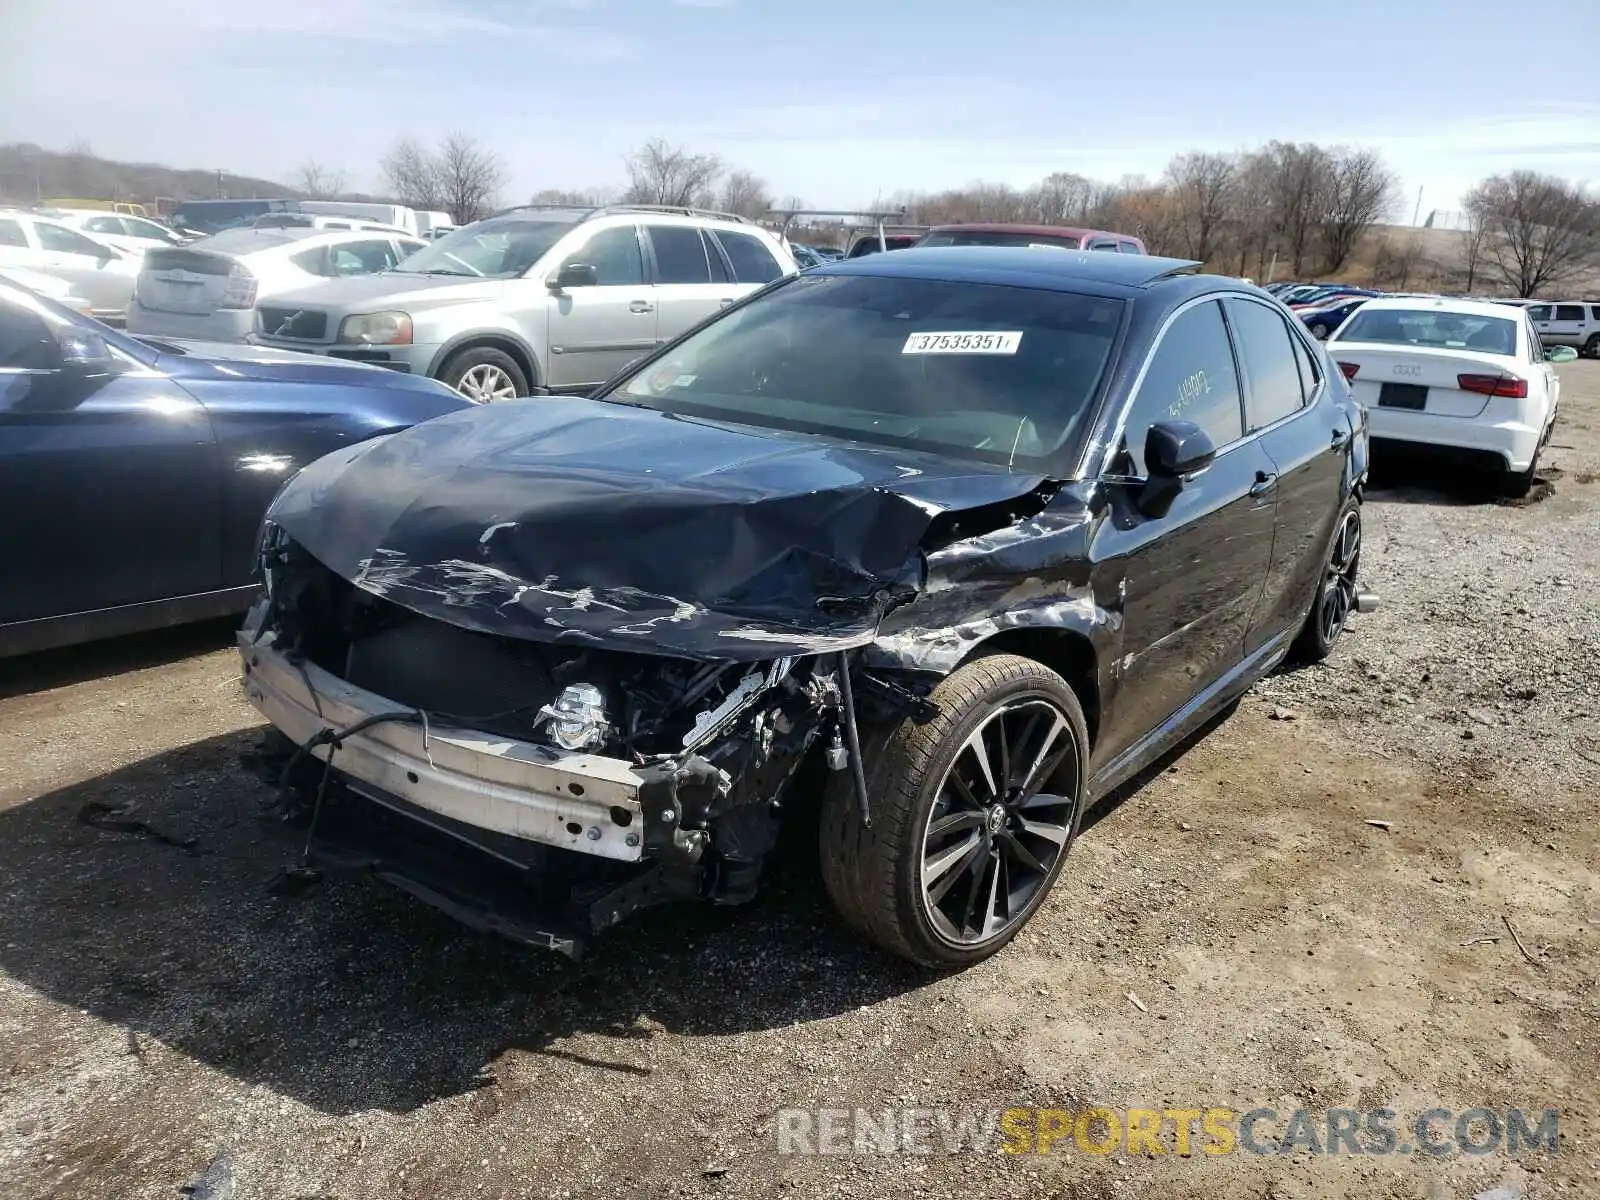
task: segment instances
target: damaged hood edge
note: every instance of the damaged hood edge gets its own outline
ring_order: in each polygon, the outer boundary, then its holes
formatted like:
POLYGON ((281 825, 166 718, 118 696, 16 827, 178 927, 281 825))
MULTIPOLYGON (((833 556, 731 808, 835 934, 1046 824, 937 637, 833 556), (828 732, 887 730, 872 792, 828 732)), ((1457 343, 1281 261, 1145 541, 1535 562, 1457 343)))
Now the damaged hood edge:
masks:
POLYGON ((353 453, 342 451, 310 465, 277 497, 268 518, 323 564, 361 589, 428 617, 497 636, 709 660, 754 661, 851 649, 872 642, 885 613, 915 596, 923 583, 926 553, 953 540, 977 535, 1038 512, 1054 489, 1046 477, 947 458, 717 424, 601 402, 541 400, 478 408, 428 422, 353 453))

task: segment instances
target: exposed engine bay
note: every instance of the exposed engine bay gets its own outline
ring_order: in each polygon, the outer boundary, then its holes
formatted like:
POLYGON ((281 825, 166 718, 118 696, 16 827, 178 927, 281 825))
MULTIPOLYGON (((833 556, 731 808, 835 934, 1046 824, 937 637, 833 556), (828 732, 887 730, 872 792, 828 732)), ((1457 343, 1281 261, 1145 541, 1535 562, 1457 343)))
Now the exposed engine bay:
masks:
MULTIPOLYGON (((287 658, 314 694, 311 671, 343 681, 386 702, 360 722, 402 723, 430 731, 465 729, 526 744, 575 773, 589 760, 620 760, 637 780, 638 826, 625 806, 610 809, 638 863, 631 869, 589 856, 601 848, 571 832, 589 830, 588 819, 567 821, 549 838, 534 829, 512 837, 494 834, 489 821, 459 821, 345 779, 336 754, 346 735, 329 723, 312 739, 332 748, 323 763, 286 744, 280 750, 294 760, 282 783, 286 814, 308 821, 321 840, 332 836, 354 846, 354 860, 471 922, 574 954, 587 932, 651 903, 690 896, 730 905, 752 899, 763 860, 775 845, 785 788, 815 744, 828 768, 850 771, 865 806, 856 720, 881 719, 927 706, 914 689, 853 667, 847 653, 717 662, 500 637, 445 623, 354 586, 324 566, 281 531, 270 526, 263 547, 264 595, 242 636, 287 658), (473 901, 449 879, 420 884, 390 849, 374 849, 365 834, 396 823, 410 836, 424 824, 452 849, 470 845, 526 879, 540 910, 523 931, 508 917, 505 897, 473 901)), ((596 842, 616 831, 596 829, 587 836, 596 842)))

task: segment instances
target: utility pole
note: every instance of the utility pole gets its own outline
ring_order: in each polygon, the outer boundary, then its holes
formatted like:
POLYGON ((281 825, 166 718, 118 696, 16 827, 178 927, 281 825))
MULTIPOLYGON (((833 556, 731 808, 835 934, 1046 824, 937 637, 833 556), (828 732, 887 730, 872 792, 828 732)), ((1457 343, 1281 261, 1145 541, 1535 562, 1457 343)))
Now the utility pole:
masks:
POLYGON ((1416 204, 1412 224, 1414 228, 1417 225, 1420 217, 1420 210, 1423 194, 1423 187, 1419 186, 1416 204))
POLYGON ((216 172, 216 199, 225 199, 224 180, 224 170, 219 167, 216 172))

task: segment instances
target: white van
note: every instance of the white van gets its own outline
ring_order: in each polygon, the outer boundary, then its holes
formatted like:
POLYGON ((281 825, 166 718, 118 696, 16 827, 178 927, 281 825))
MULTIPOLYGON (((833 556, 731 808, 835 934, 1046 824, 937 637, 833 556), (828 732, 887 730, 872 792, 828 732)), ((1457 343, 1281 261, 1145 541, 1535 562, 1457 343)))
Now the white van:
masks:
POLYGON ((417 232, 422 237, 432 239, 441 235, 436 231, 455 228, 455 222, 448 212, 433 210, 416 210, 416 217, 418 225, 417 232))
POLYGON ((295 210, 304 213, 354 217, 401 229, 414 236, 423 232, 418 213, 406 206, 374 203, 304 200, 296 203, 295 210))

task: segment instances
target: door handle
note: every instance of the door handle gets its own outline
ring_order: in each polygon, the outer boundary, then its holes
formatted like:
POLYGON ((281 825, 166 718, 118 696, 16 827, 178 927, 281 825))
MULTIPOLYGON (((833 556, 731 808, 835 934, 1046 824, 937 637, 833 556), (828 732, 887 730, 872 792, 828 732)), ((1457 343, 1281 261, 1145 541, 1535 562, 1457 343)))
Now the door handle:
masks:
POLYGON ((1337 448, 1343 446, 1348 442, 1350 435, 1348 429, 1336 426, 1332 430, 1330 446, 1337 448))
POLYGON ((1278 481, 1278 475, 1274 473, 1258 470, 1255 479, 1249 490, 1249 495, 1257 499, 1271 494, 1276 488, 1278 481))
POLYGON ((634 300, 629 303, 629 312, 636 314, 645 314, 654 311, 654 304, 648 301, 642 300, 634 300))

